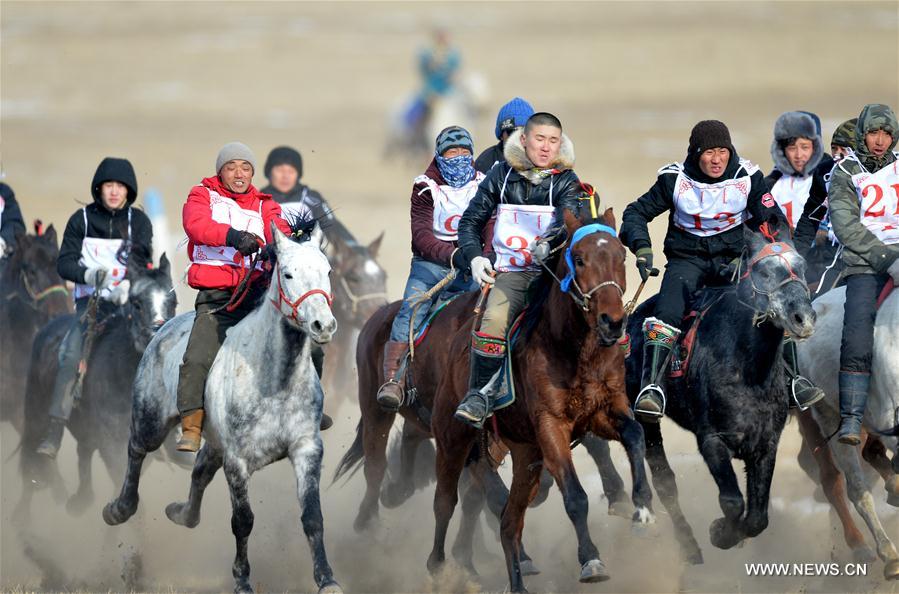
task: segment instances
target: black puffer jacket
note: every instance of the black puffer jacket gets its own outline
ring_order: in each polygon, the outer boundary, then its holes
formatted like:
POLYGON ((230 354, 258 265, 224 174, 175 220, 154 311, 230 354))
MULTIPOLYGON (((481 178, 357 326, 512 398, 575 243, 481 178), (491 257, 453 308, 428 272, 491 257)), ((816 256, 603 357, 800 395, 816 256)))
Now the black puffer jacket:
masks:
POLYGON ((16 244, 16 235, 19 233, 25 234, 25 225, 23 217, 14 192, 11 187, 4 183, 0 183, 0 198, 3 202, 3 208, 0 214, 0 235, 6 244, 7 249, 13 249, 16 244))
MULTIPOLYGON (((122 264, 126 265, 130 251, 151 258, 152 230, 151 222, 143 211, 132 206, 137 197, 137 182, 131 163, 124 159, 106 158, 99 165, 92 182, 91 189, 94 202, 75 212, 68 221, 63 237, 57 264, 57 270, 64 279, 81 284, 85 283, 84 274, 87 268, 80 263, 83 238, 88 237, 104 239, 122 239, 132 248, 122 255, 122 264), (120 210, 110 211, 102 205, 100 187, 104 181, 119 181, 128 188, 127 205, 120 210), (131 236, 128 235, 128 214, 130 210, 131 216, 131 236), (87 229, 85 229, 85 213, 87 220, 87 229)), ((133 264, 144 266, 152 260, 140 261, 133 264)))
MULTIPOLYGON (((677 174, 672 172, 659 173, 657 180, 650 190, 627 207, 623 213, 620 234, 621 241, 633 252, 645 247, 652 247, 648 223, 666 211, 670 211, 668 229, 664 243, 664 253, 668 259, 698 257, 706 259, 721 256, 731 258, 739 256, 744 246, 742 224, 716 235, 697 236, 679 228, 673 223, 674 204, 673 197, 677 174)), ((785 218, 772 198, 766 201, 770 206, 763 205, 763 197, 769 192, 761 171, 757 170, 751 176, 751 187, 746 208, 751 217, 746 223, 752 230, 757 230, 760 224, 774 218, 781 224, 786 224, 785 218)), ((715 183, 724 179, 730 179, 746 173, 736 152, 732 152, 729 162, 722 176, 716 179, 706 176, 699 167, 698 155, 689 155, 684 164, 684 174, 698 183, 715 183)))
POLYGON ((339 239, 342 244, 351 243, 356 241, 354 237, 349 231, 335 216, 330 206, 318 191, 312 189, 308 186, 298 183, 291 191, 284 193, 277 190, 271 184, 261 189, 262 193, 271 195, 274 200, 280 204, 289 203, 301 203, 309 209, 313 217, 318 220, 327 240, 332 243, 339 239))
POLYGON ((482 255, 481 235, 483 230, 499 205, 504 181, 506 185, 502 201, 509 204, 543 206, 550 205, 550 191, 552 187, 552 204, 556 207, 553 227, 547 232, 547 236, 557 236, 563 221, 561 214, 564 208, 576 214, 581 187, 579 180, 572 168, 574 164, 574 148, 569 138, 563 134, 559 155, 553 167, 555 173, 541 178, 533 169, 533 165, 526 155, 520 140, 523 131, 520 127, 514 131, 506 143, 504 151, 505 161, 490 169, 464 213, 458 225, 458 243, 467 262, 482 255))
POLYGON ((480 172, 485 174, 497 163, 505 162, 505 158, 503 153, 504 147, 502 141, 501 141, 496 144, 486 149, 479 155, 475 161, 475 169, 480 172))

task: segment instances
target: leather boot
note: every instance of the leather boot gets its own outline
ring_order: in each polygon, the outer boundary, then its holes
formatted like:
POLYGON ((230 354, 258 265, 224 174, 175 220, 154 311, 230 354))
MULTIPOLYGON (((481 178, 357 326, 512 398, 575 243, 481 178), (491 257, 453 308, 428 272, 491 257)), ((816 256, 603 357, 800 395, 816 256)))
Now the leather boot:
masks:
POLYGON ((471 352, 469 389, 464 398, 455 411, 454 418, 468 424, 477 429, 481 429, 486 419, 491 413, 497 390, 499 386, 489 386, 491 380, 501 369, 505 362, 506 346, 506 341, 498 338, 474 335, 471 352))
POLYGON ((841 423, 838 435, 838 442, 848 445, 856 446, 861 443, 861 429, 870 383, 870 374, 864 373, 845 372, 841 371, 839 375, 839 394, 841 423))
POLYGON ((182 435, 176 447, 178 451, 197 452, 200 447, 204 414, 204 409, 199 408, 181 416, 182 431, 182 435))
POLYGON ((815 385, 807 378, 799 374, 798 367, 798 359, 795 342, 789 338, 785 338, 783 344, 783 357, 787 378, 787 385, 790 396, 789 407, 804 410, 824 398, 825 394, 823 390, 815 385))
POLYGON ((384 409, 388 411, 397 411, 404 400, 404 391, 403 378, 397 378, 396 376, 408 349, 408 343, 404 341, 389 341, 384 345, 383 368, 383 373, 385 381, 379 389, 377 395, 377 403, 384 409))
POLYGON ((36 449, 36 453, 54 459, 58 453, 66 424, 66 420, 51 416, 46 434, 43 440, 36 449))
POLYGON ((644 341, 641 383, 642 388, 635 400, 634 411, 641 421, 647 422, 658 423, 664 415, 666 402, 664 387, 666 374, 662 367, 667 361, 669 354, 674 347, 680 334, 680 330, 669 325, 656 318, 647 318, 643 324, 644 341))

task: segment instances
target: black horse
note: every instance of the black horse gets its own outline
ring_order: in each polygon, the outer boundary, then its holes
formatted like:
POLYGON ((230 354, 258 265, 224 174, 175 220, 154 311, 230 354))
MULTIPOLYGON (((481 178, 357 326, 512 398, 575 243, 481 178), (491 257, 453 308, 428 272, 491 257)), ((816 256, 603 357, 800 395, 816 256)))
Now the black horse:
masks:
MULTIPOLYGON (((704 312, 696 332, 687 370, 681 378, 668 380, 667 417, 696 435, 697 445, 719 489, 719 503, 724 515, 709 526, 712 545, 727 550, 747 537, 755 537, 767 527, 769 495, 778 443, 787 417, 789 398, 782 356, 782 344, 785 332, 799 339, 809 338, 814 329, 815 315, 804 278, 805 264, 789 240, 773 241, 778 232, 768 226, 767 237, 746 231, 750 257, 743 261, 743 272, 735 286, 704 289, 697 294, 696 308, 704 312), (746 465, 747 497, 745 502, 730 460, 742 459, 746 465)), ((659 424, 645 423, 646 456, 658 496, 673 520, 676 536, 687 562, 702 563, 702 553, 679 506, 675 476, 667 460, 659 424)), ((627 324, 634 354, 627 361, 627 387, 632 403, 639 391, 642 365, 643 321, 653 310, 654 298, 641 305, 627 324)), ((682 329, 686 335, 688 323, 682 329)))
POLYGON ((57 274, 56 263, 58 255, 57 233, 51 224, 44 232, 40 221, 35 221, 35 235, 18 234, 11 255, 3 260, 0 276, 0 389, 0 421, 9 421, 21 435, 24 424, 24 395, 28 362, 32 343, 36 334, 52 318, 70 312, 72 307, 63 279, 57 274))
MULTIPOLYGON (((128 303, 122 307, 99 307, 97 334, 89 354, 79 404, 73 411, 67 427, 77 441, 79 484, 78 491, 68 500, 67 508, 70 513, 82 513, 93 500, 90 459, 97 450, 115 483, 124 477, 131 410, 131 390, 136 370, 144 349, 158 329, 175 314, 176 298, 171 278, 169 263, 164 253, 156 270, 129 265, 126 278, 130 283, 128 303)), ((51 483, 56 475, 56 462, 35 453, 35 449, 46 431, 53 384, 58 364, 57 355, 60 343, 73 320, 73 315, 58 317, 40 331, 33 345, 25 402, 25 429, 22 438, 20 468, 25 479, 19 510, 26 519, 33 489, 51 483)))

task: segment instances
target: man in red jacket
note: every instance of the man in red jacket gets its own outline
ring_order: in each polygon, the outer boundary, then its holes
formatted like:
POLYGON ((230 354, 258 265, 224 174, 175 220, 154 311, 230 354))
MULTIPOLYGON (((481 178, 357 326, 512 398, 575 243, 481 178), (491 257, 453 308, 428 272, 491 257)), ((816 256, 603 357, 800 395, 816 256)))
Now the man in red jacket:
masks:
POLYGON ((183 433, 177 447, 183 451, 198 451, 204 415, 203 403, 206 379, 210 368, 224 340, 227 329, 237 324, 254 308, 260 291, 264 291, 261 266, 250 272, 251 256, 265 244, 273 241, 270 228, 271 221, 285 234, 290 234, 289 224, 281 217, 281 206, 268 195, 262 193, 251 184, 256 164, 255 156, 246 145, 234 141, 221 148, 216 161, 216 176, 206 178, 191 190, 183 209, 183 225, 189 240, 188 253, 191 262, 188 272, 188 284, 199 291, 195 302, 196 316, 180 369, 177 393, 183 433), (224 307, 245 274, 252 274, 249 294, 230 312, 224 307))

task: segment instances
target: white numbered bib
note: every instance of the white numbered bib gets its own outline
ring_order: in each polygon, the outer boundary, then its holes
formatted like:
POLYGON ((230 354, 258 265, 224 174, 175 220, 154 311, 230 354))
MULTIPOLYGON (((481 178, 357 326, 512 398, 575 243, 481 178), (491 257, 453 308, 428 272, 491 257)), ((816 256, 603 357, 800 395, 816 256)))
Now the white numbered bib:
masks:
MULTIPOLYGON (((447 185, 438 185, 432 178, 425 176, 419 176, 414 180, 414 184, 425 183, 432 196, 433 208, 432 229, 436 238, 450 242, 458 240, 458 224, 469 203, 476 193, 480 182, 484 179, 484 174, 477 172, 474 178, 462 187, 457 188, 447 185)), ((427 190, 423 189, 419 194, 427 190)))
POLYGON ((789 222, 792 229, 798 224, 809 196, 813 180, 813 175, 808 175, 803 177, 790 175, 783 175, 775 184, 771 190, 773 197, 789 222))
POLYGON ((899 244, 899 160, 894 162, 872 174, 864 171, 851 177, 860 200, 860 216, 862 224, 885 244, 899 244))
POLYGON ((751 186, 751 175, 758 168, 745 160, 740 160, 746 175, 710 184, 697 182, 686 176, 681 165, 677 163, 678 173, 673 192, 674 212, 673 220, 676 226, 694 235, 701 236, 712 236, 731 229, 742 224, 751 186))
MULTIPOLYGON (((215 222, 226 224, 239 231, 248 231, 260 238, 264 238, 264 226, 261 212, 262 202, 260 201, 258 211, 241 208, 233 199, 222 196, 213 190, 209 188, 210 203, 212 218, 215 222)), ((193 263, 204 265, 244 267, 249 267, 251 263, 251 257, 242 257, 233 247, 223 246, 195 245, 191 259, 193 263)), ((261 263, 257 263, 256 268, 262 270, 261 263)))
MULTIPOLYGON (((106 239, 87 237, 88 222, 86 209, 82 209, 83 214, 85 234, 82 241, 81 256, 78 263, 88 268, 103 268, 115 279, 109 286, 101 291, 99 297, 105 299, 109 297, 112 289, 116 287, 125 276, 127 269, 119 260, 118 255, 124 243, 123 239, 106 239)), ((95 290, 93 286, 82 284, 75 284, 73 295, 75 300, 92 295, 95 290)), ((128 216, 128 236, 131 237, 131 212, 129 207, 128 216)), ((127 258, 129 254, 124 254, 122 258, 127 258)))
POLYGON ((553 221, 555 208, 551 206, 535 206, 500 204, 497 209, 493 240, 492 244, 496 255, 495 269, 500 272, 538 270, 539 266, 534 262, 528 247, 550 227, 553 221))

